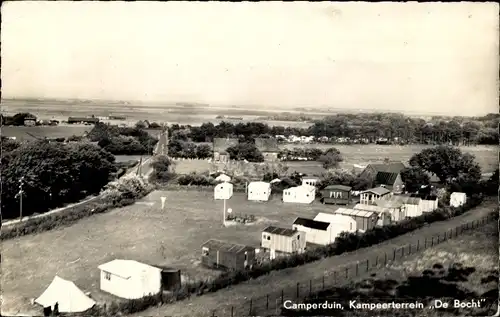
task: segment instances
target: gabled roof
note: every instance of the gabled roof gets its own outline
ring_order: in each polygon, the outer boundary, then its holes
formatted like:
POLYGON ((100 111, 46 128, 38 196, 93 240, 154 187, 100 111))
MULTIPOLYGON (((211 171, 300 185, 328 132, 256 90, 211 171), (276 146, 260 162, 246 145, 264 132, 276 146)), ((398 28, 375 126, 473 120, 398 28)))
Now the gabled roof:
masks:
POLYGON ((357 204, 352 208, 356 210, 361 210, 370 211, 374 212, 378 214, 388 211, 388 208, 386 207, 379 206, 375 205, 357 204))
POLYGON ((352 189, 352 187, 343 185, 330 185, 326 187, 322 190, 331 191, 337 190, 344 191, 351 191, 352 189))
POLYGON ((384 199, 380 199, 382 200, 377 200, 374 202, 376 206, 382 207, 385 208, 401 208, 403 205, 404 204, 400 201, 393 200, 391 199, 386 200, 384 199))
POLYGON ((319 212, 314 219, 315 221, 319 221, 331 223, 335 225, 336 224, 354 221, 355 220, 347 215, 346 215, 335 213, 331 214, 329 213, 325 213, 319 212))
POLYGON ((416 205, 420 204, 421 200, 420 198, 405 196, 395 196, 391 197, 391 201, 392 200, 400 202, 404 204, 411 205, 416 205))
POLYGON ((398 178, 399 173, 391 172, 377 172, 376 176, 375 181, 377 184, 383 184, 392 186, 396 180, 397 176, 398 178))
POLYGON ((372 211, 363 210, 359 210, 344 208, 339 208, 334 212, 341 215, 352 216, 362 217, 366 218, 370 217, 375 213, 372 211))
POLYGON ((378 195, 384 195, 390 193, 390 190, 387 189, 382 187, 377 187, 375 188, 369 189, 362 192, 363 193, 372 193, 378 195))
POLYGON ((255 248, 245 245, 227 242, 225 241, 215 239, 211 239, 207 241, 201 246, 207 248, 210 250, 217 250, 227 252, 237 253, 247 251, 255 251, 255 248))
POLYGON ((286 191, 295 192, 299 191, 312 192, 316 190, 317 189, 313 186, 307 185, 298 185, 300 186, 291 187, 287 189, 283 190, 286 191))
POLYGON ((269 226, 263 230, 263 232, 273 234, 285 236, 293 236, 298 233, 298 231, 293 229, 283 228, 273 226, 269 226))
POLYGON ((213 143, 213 151, 218 152, 224 152, 228 148, 239 144, 239 140, 235 138, 214 138, 213 143))
POLYGON ((369 167, 373 168, 376 173, 381 172, 399 173, 404 169, 406 168, 404 164, 401 162, 392 162, 388 163, 384 163, 370 164, 366 167, 369 168, 369 167))
POLYGON ((161 269, 156 267, 133 260, 116 259, 106 263, 99 266, 98 267, 100 270, 111 273, 111 274, 119 276, 125 279, 128 279, 134 275, 139 275, 143 272, 147 270, 156 270, 161 271, 161 269))
POLYGON ((255 138, 255 145, 261 153, 262 152, 279 152, 280 150, 278 146, 277 140, 274 138, 255 138))
POLYGON ((330 223, 319 221, 311 220, 313 219, 303 218, 300 217, 295 220, 293 224, 296 225, 301 225, 308 228, 319 230, 326 231, 330 225, 330 223))
POLYGON ((57 276, 55 276, 52 282, 42 294, 35 301, 36 303, 46 307, 52 306, 58 303, 59 312, 64 313, 81 313, 93 307, 97 303, 90 298, 72 282, 61 278, 57 276))

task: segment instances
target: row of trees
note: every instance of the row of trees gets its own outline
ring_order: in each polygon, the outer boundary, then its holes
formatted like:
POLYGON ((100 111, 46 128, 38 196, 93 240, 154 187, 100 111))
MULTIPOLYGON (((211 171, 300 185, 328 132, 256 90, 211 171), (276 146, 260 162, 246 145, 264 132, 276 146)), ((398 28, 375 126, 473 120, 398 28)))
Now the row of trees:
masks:
POLYGON ((151 154, 158 140, 143 129, 139 127, 120 127, 103 123, 97 123, 88 134, 87 137, 91 142, 97 142, 100 147, 115 155, 140 155, 151 154))

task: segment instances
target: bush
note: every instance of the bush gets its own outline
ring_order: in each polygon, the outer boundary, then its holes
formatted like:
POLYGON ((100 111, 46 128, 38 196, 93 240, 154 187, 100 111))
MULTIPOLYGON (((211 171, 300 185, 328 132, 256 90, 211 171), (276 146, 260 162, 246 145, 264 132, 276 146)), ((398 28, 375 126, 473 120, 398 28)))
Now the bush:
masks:
POLYGON ((177 178, 177 182, 179 185, 188 186, 213 186, 217 183, 215 179, 213 177, 201 174, 193 173, 190 174, 182 175, 177 178))

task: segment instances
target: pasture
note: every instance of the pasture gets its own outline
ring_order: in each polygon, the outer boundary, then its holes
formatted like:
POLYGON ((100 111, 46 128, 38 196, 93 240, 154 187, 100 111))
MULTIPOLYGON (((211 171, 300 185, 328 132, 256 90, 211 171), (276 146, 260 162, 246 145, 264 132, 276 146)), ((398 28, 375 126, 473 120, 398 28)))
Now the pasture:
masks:
MULTIPOLYGON (((289 228, 296 217, 313 217, 320 211, 332 211, 335 207, 321 204, 317 202, 311 205, 283 204, 278 196, 267 202, 248 202, 244 194, 236 193, 227 203, 227 208, 232 208, 235 214, 252 214, 259 220, 253 224, 222 227, 222 201, 214 201, 213 192, 155 191, 134 205, 116 209, 108 213, 94 216, 80 221, 72 226, 34 235, 30 235, 2 242, 2 273, 1 280, 3 296, 2 314, 14 314, 18 312, 31 313, 39 307, 29 305, 29 300, 40 295, 56 274, 63 278, 71 280, 84 291, 89 291, 97 302, 108 300, 112 297, 99 291, 99 274, 98 265, 117 258, 138 260, 146 263, 179 268, 186 279, 204 279, 219 272, 200 267, 201 244, 211 238, 252 245, 258 247, 260 243, 261 230, 271 223, 289 228), (165 211, 160 210, 160 196, 165 196, 167 201, 165 211)), ((40 315, 39 309, 35 315, 40 315)))
POLYGON ((58 126, 35 126, 31 127, 27 126, 2 126, 2 136, 9 137, 15 137, 16 140, 23 141, 36 140, 36 138, 64 138, 72 136, 82 136, 93 128, 93 126, 79 125, 62 125, 58 126))

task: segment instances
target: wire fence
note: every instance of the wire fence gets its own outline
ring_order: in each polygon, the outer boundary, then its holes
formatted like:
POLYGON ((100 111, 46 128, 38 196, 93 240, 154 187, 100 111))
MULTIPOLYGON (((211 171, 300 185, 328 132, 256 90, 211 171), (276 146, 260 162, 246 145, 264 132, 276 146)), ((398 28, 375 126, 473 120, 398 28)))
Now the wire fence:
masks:
POLYGON ((471 230, 475 229, 484 225, 495 219, 496 214, 491 214, 485 217, 463 224, 456 227, 437 234, 421 237, 411 243, 395 248, 390 252, 386 252, 375 256, 340 267, 335 271, 329 272, 318 279, 313 279, 296 283, 295 287, 278 290, 257 298, 252 298, 242 306, 227 305, 211 312, 207 316, 218 317, 257 316, 279 316, 284 302, 288 300, 295 302, 306 299, 318 292, 345 284, 375 269, 384 267, 388 264, 419 252, 433 247, 448 240, 459 236, 471 230))

